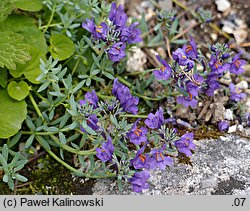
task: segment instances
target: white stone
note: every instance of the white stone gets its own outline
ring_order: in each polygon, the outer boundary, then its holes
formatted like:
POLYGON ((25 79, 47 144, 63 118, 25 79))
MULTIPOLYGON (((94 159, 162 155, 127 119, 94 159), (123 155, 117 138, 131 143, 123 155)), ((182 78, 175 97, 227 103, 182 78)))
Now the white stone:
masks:
POLYGON ((243 42, 247 39, 248 33, 246 29, 242 28, 236 30, 235 31, 234 29, 233 34, 237 44, 241 44, 243 42))
POLYGON ((234 28, 231 27, 227 25, 225 25, 222 27, 222 31, 223 31, 229 34, 233 34, 234 32, 234 28))
POLYGON ((250 100, 246 102, 247 112, 250 112, 250 100))
POLYGON ((224 118, 227 120, 233 120, 233 111, 230 109, 226 109, 224 114, 224 118))
POLYGON ((143 72, 144 68, 144 64, 146 63, 147 59, 145 54, 140 48, 136 47, 132 47, 130 51, 128 53, 128 58, 126 71, 131 72, 138 71, 143 72))
POLYGON ((238 125, 238 127, 237 127, 239 131, 244 132, 244 128, 243 125, 238 125))
POLYGON ((231 139, 229 137, 221 136, 219 137, 221 141, 229 141, 231 139))
POLYGON ((225 12, 226 10, 230 9, 231 5, 231 3, 227 0, 216 0, 215 2, 217 6, 217 10, 221 12, 225 12))
POLYGON ((240 89, 244 90, 248 89, 248 82, 246 81, 240 81, 240 82, 236 84, 236 88, 237 87, 240 89))
POLYGON ((234 125, 228 128, 228 133, 231 133, 236 132, 237 128, 237 125, 234 125))
POLYGON ((210 35, 213 41, 216 41, 218 37, 218 35, 214 33, 213 33, 210 35))

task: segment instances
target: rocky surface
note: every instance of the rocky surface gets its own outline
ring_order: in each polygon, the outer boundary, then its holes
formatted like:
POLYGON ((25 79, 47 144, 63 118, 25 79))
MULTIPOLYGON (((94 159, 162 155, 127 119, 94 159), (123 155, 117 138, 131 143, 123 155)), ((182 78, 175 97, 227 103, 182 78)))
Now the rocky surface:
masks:
MULTIPOLYGON (((250 195, 250 140, 241 138, 241 137, 234 135, 227 135, 216 140, 210 139, 195 141, 197 148, 191 159, 193 166, 182 164, 177 164, 173 167, 164 171, 157 171, 151 172, 150 187, 148 190, 143 191, 142 195, 250 195)), ((129 186, 124 187, 124 189, 121 194, 117 189, 116 181, 114 180, 104 179, 106 180, 100 180, 96 182, 92 189, 94 194, 101 195, 120 195, 124 194, 129 195, 133 195, 138 194, 133 192, 129 186)))

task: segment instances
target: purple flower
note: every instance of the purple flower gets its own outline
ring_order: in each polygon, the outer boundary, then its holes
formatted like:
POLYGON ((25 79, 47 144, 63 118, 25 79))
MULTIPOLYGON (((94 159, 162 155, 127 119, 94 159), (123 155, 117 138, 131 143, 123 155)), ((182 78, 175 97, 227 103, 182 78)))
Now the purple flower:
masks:
POLYGON ((134 28, 140 24, 137 22, 134 23, 129 26, 129 35, 127 40, 128 44, 130 44, 137 43, 142 41, 142 38, 140 37, 141 33, 141 30, 137 28, 134 28))
POLYGON ((133 125, 131 130, 128 132, 127 137, 131 140, 129 141, 136 145, 140 145, 142 142, 146 142, 147 140, 147 139, 146 135, 148 131, 146 127, 144 127, 138 128, 137 125, 138 121, 140 121, 140 119, 138 119, 133 125))
POLYGON ((223 54, 222 55, 221 57, 223 60, 229 58, 230 56, 230 55, 228 52, 223 54))
POLYGON ((154 72, 153 73, 156 78, 156 79, 161 80, 166 80, 171 76, 172 70, 171 68, 166 61, 162 59, 157 55, 156 57, 158 61, 162 64, 162 67, 158 70, 154 70, 154 72))
POLYGON ((112 159, 112 155, 114 151, 114 146, 113 146, 111 137, 109 136, 107 141, 102 144, 102 148, 97 148, 96 151, 97 152, 96 156, 103 162, 110 161, 112 159))
POLYGON ((236 55, 232 58, 232 62, 230 64, 230 72, 238 75, 244 72, 244 69, 241 67, 244 66, 247 62, 244 60, 240 59, 240 57, 242 53, 240 53, 236 55))
POLYGON ((91 20, 87 19, 85 20, 87 21, 82 23, 82 27, 91 33, 94 38, 94 39, 98 40, 101 39, 106 40, 106 37, 108 32, 108 28, 107 24, 103 22, 98 26, 94 23, 94 19, 91 20))
POLYGON ((139 171, 141 172, 136 172, 133 176, 133 177, 129 179, 130 184, 131 183, 133 191, 136 192, 142 192, 143 189, 148 189, 149 187, 148 183, 147 182, 147 181, 150 177, 150 173, 147 171, 139 171))
POLYGON ((122 59, 126 56, 125 51, 126 45, 124 43, 120 42, 113 44, 111 48, 108 51, 108 55, 111 61, 116 62, 120 61, 122 59))
POLYGON ((126 25, 127 17, 127 16, 124 11, 124 7, 121 5, 118 6, 118 9, 116 4, 117 3, 113 2, 112 1, 111 8, 109 15, 109 19, 112 23, 118 27, 122 27, 126 25))
POLYGON ((151 157, 150 158, 149 163, 150 169, 154 170, 154 169, 158 167, 159 169, 163 170, 167 167, 165 166, 173 166, 174 163, 172 158, 168 156, 163 155, 163 150, 164 150, 166 146, 165 145, 160 149, 152 149, 150 153, 153 156, 151 157))
POLYGON ((212 73, 209 73, 205 81, 205 82, 207 85, 207 86, 204 90, 205 94, 209 96, 213 96, 214 95, 214 91, 220 88, 220 85, 218 79, 218 75, 216 73, 210 72, 212 73))
POLYGON ((192 69, 194 65, 194 61, 193 61, 189 59, 188 59, 187 55, 186 55, 184 50, 180 48, 177 49, 177 50, 172 53, 172 56, 175 61, 178 62, 179 65, 182 66, 187 66, 187 69, 190 70, 192 69))
POLYGON ((150 113, 147 118, 144 122, 149 128, 154 129, 159 129, 164 123, 163 109, 160 106, 159 109, 155 114, 150 113))
POLYGON ((197 50, 197 46, 193 38, 194 37, 190 37, 190 45, 184 45, 183 47, 183 51, 184 51, 186 56, 189 58, 193 59, 197 58, 198 54, 197 50))
POLYGON ((229 86, 230 94, 230 99, 236 101, 236 102, 240 101, 246 97, 247 96, 244 92, 243 94, 242 91, 232 83, 231 82, 229 86))
MULTIPOLYGON (((86 121, 88 126, 92 129, 95 130, 95 131, 100 129, 100 127, 96 124, 98 123, 98 119, 96 115, 97 114, 90 114, 86 121)), ((80 127, 81 131, 85 132, 87 131, 83 128, 85 127, 80 126, 82 127, 80 127)))
POLYGON ((229 126, 228 122, 224 121, 219 121, 218 126, 219 130, 222 131, 226 130, 230 127, 229 126))
POLYGON ((198 102, 194 97, 198 96, 198 93, 200 89, 200 86, 204 80, 203 77, 196 74, 193 77, 197 84, 195 84, 191 81, 189 81, 186 83, 186 87, 185 92, 186 90, 189 96, 178 96, 176 100, 177 102, 177 103, 181 104, 186 107, 191 106, 193 108, 195 108, 196 107, 198 102))
POLYGON ((218 53, 220 52, 217 52, 216 56, 212 55, 210 59, 209 66, 213 72, 217 74, 221 74, 228 70, 229 70, 230 64, 226 63, 222 64, 224 63, 217 58, 218 57, 218 53))
POLYGON ((189 107, 189 106, 193 108, 196 108, 198 102, 194 97, 193 99, 192 95, 189 95, 189 97, 182 96, 178 96, 176 100, 176 102, 179 104, 181 104, 185 107, 189 107))
POLYGON ((137 152, 134 159, 131 160, 131 164, 133 165, 135 169, 140 169, 144 168, 149 169, 148 162, 149 156, 144 154, 143 154, 147 144, 143 144, 145 145, 140 149, 137 152))
POLYGON ((183 135, 182 135, 180 139, 179 140, 175 142, 175 146, 177 147, 180 152, 186 154, 187 156, 191 156, 192 154, 191 150, 194 150, 196 146, 195 145, 193 142, 194 134, 192 133, 187 133, 183 135))
POLYGON ((95 109, 99 106, 97 105, 98 103, 98 98, 95 91, 93 90, 89 92, 88 91, 85 95, 85 99, 84 100, 80 100, 79 102, 81 106, 87 103, 86 102, 86 101, 91 105, 92 105, 94 110, 95 109))
POLYGON ((184 49, 178 48, 177 50, 172 53, 172 55, 173 59, 179 63, 179 65, 184 66, 187 64, 187 60, 188 60, 187 56, 186 56, 184 51, 182 50, 184 49))
POLYGON ((131 95, 130 92, 129 88, 119 82, 117 78, 114 81, 112 92, 113 95, 116 96, 116 99, 119 100, 120 104, 124 111, 134 114, 137 114, 138 110, 138 108, 137 106, 139 102, 139 98, 131 95))

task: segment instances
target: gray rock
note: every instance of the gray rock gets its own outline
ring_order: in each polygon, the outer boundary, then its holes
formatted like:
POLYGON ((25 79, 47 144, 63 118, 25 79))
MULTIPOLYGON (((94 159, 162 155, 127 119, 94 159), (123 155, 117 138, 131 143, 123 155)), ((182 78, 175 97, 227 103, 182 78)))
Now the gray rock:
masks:
MULTIPOLYGON (((175 164, 175 166, 164 171, 156 170, 158 171, 151 172, 151 176, 149 182, 150 188, 139 194, 146 195, 243 195, 250 194, 250 144, 250 140, 240 138, 239 136, 232 135, 228 135, 225 137, 221 137, 220 139, 216 140, 211 139, 195 141, 197 148, 191 159, 193 166, 181 164, 175 164)), ((129 195, 136 195, 139 193, 134 193, 129 185, 126 184, 121 194, 117 189, 117 185, 115 180, 105 179, 97 182, 92 189, 94 193, 92 194, 103 195, 105 194, 110 195, 120 195, 124 194, 129 195)))

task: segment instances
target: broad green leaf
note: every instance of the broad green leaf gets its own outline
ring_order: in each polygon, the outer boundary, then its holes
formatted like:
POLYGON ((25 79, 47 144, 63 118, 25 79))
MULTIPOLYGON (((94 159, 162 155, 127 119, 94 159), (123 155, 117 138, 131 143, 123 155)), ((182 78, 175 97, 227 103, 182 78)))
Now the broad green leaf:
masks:
POLYGON ((13 6, 10 0, 1 0, 0 3, 0 22, 4 21, 12 11, 13 7, 13 6))
POLYGON ((11 81, 8 85, 7 89, 9 96, 16 100, 20 101, 24 99, 28 96, 30 88, 28 84, 26 82, 22 81, 18 82, 18 83, 15 81, 11 81))
POLYGON ((24 41, 40 51, 46 54, 47 52, 47 47, 46 40, 42 31, 40 31, 38 27, 36 25, 36 20, 30 17, 29 17, 22 15, 10 15, 6 20, 0 23, 0 31, 11 31, 19 34, 23 36, 24 37, 24 41))
POLYGON ((42 1, 43 0, 15 0, 14 6, 15 4, 16 8, 22 9, 20 10, 35 12, 41 10, 43 6, 42 1))
POLYGON ((7 79, 8 81, 7 74, 7 69, 1 69, 0 67, 0 87, 1 85, 4 89, 7 85, 7 79))
POLYGON ((20 63, 22 64, 27 63, 25 62, 31 59, 31 58, 27 50, 27 45, 23 42, 23 38, 21 35, 11 32, 0 32, 0 67, 6 67, 9 69, 16 69, 16 63, 20 63))
POLYGON ((56 59, 60 60, 64 60, 68 58, 73 55, 75 48, 73 41, 69 38, 63 35, 59 34, 55 34, 50 37, 50 41, 49 52, 51 52, 53 58, 56 59))
POLYGON ((1 89, 0 92, 0 138, 8 138, 11 136, 15 135, 21 128, 22 122, 26 119, 27 111, 27 106, 24 100, 19 102, 10 98, 8 94, 6 89, 1 89))
POLYGON ((29 46, 29 52, 32 58, 25 64, 21 65, 17 65, 17 66, 16 70, 10 70, 11 75, 14 77, 19 77, 23 74, 27 80, 28 79, 31 82, 35 84, 37 84, 40 82, 36 80, 41 73, 40 66, 39 68, 40 63, 40 59, 41 59, 45 60, 46 56, 46 54, 41 51, 37 48, 32 46, 29 46))

